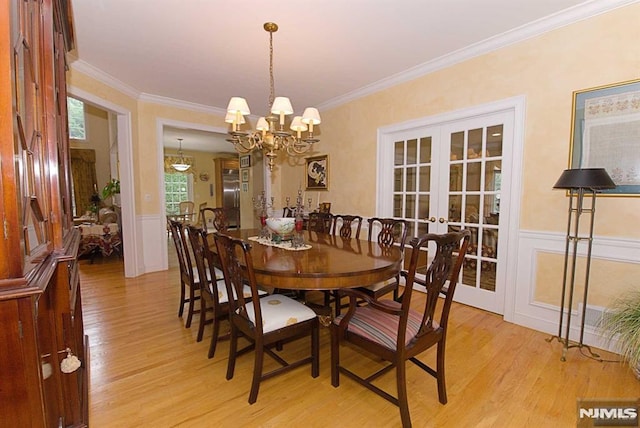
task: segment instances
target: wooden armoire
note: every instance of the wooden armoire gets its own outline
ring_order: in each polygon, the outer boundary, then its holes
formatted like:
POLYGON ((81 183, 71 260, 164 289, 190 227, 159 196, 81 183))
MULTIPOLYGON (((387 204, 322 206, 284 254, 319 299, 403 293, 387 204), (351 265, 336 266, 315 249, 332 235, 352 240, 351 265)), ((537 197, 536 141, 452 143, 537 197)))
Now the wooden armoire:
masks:
POLYGON ((84 333, 77 259, 79 232, 73 228, 66 99, 66 55, 74 43, 73 23, 70 0, 1 0, 0 5, 0 203, 0 375, 0 423, 15 427, 75 427, 88 425, 88 341, 84 333))

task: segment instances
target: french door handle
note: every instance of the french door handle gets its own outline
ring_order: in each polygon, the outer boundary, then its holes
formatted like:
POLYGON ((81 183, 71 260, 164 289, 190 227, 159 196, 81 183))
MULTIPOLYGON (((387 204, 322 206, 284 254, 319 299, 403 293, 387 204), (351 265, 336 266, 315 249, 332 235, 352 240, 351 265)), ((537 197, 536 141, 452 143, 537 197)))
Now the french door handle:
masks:
POLYGON ((447 220, 445 218, 441 217, 439 219, 440 224, 441 223, 445 223, 447 220))
POLYGON ((433 223, 436 222, 436 218, 435 217, 431 217, 430 216, 429 221, 433 223))

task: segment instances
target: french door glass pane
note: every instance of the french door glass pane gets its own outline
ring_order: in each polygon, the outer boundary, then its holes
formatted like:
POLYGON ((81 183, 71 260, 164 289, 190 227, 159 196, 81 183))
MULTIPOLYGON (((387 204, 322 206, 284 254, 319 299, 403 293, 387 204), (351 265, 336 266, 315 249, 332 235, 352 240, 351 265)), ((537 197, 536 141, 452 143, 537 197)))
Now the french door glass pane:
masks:
POLYGON ((486 191, 500 191, 501 165, 501 160, 495 161, 489 161, 486 163, 485 178, 484 182, 486 191))
POLYGON ((468 131, 468 140, 467 159, 473 159, 482 156, 483 152, 482 148, 483 138, 483 129, 481 128, 479 129, 473 129, 468 131))
POLYGON ((407 195, 406 198, 405 214, 404 217, 407 218, 415 218, 415 195, 407 195))
POLYGON ((460 195, 449 195, 449 212, 448 216, 449 218, 449 222, 460 222, 461 218, 462 196, 460 195))
POLYGON ((450 159, 453 161, 456 160, 460 160, 464 159, 464 131, 460 132, 452 133, 451 136, 450 159))
POLYGON ((404 163, 404 141, 399 141, 394 143, 394 165, 403 165, 404 163))
POLYGON ((481 186, 481 170, 482 164, 479 162, 469 162, 467 165, 467 191, 480 191, 481 189, 480 184, 481 186))
POLYGON ((430 205, 430 199, 428 194, 423 194, 425 195, 418 195, 418 213, 417 218, 420 219, 425 219, 429 217, 430 205))
POLYGON ((431 173, 431 166, 421 166, 419 169, 419 191, 426 192, 430 191, 431 183, 430 177, 431 173))
POLYGON ((413 164, 417 163, 417 140, 413 139, 407 141, 407 156, 406 163, 409 164, 413 164))
POLYGON ((424 137, 420 139, 420 163, 422 164, 426 163, 430 163, 432 158, 432 152, 431 147, 432 141, 431 137, 424 137))
POLYGON ((406 191, 408 192, 412 192, 416 190, 416 183, 417 179, 416 174, 416 168, 414 167, 408 167, 406 170, 406 191))
POLYGON ((393 200, 394 200, 393 205, 393 217, 396 217, 401 218, 402 216, 402 196, 400 195, 394 195, 393 200))
POLYGON ((395 169, 394 172, 394 192, 399 192, 403 191, 403 182, 404 184, 403 177, 403 170, 401 169, 395 169))
POLYGON ((486 157, 493 157, 502 156, 503 129, 503 124, 487 127, 487 142, 486 157))

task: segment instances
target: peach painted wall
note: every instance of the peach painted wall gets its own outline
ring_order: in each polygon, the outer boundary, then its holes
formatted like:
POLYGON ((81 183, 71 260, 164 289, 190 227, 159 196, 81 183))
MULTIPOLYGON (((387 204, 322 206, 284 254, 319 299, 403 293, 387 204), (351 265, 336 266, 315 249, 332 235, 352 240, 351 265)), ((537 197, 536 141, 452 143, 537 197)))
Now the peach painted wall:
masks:
MULTIPOLYGON (((317 152, 329 154, 330 172, 330 188, 325 197, 332 202, 332 211, 358 213, 367 217, 375 214, 376 152, 377 128, 520 95, 526 95, 526 110, 523 181, 524 185, 520 223, 522 230, 564 231, 567 202, 563 192, 551 190, 553 185, 568 162, 573 91, 623 81, 640 78, 640 50, 637 43, 640 38, 640 4, 634 4, 548 33, 470 60, 321 113, 323 120, 317 152)), ((595 234, 640 238, 640 229, 628 227, 640 212, 640 198, 600 198, 595 234)), ((304 172, 302 166, 292 169, 281 169, 281 196, 294 195, 304 172)))

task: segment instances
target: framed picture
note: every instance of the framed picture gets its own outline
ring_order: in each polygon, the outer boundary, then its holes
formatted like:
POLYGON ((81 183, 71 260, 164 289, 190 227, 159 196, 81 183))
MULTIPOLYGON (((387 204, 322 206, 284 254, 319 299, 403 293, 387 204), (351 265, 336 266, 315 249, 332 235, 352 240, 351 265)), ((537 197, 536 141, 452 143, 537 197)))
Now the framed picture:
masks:
POLYGON ((246 183, 242 183, 242 191, 246 193, 247 191, 248 193, 248 183, 244 182, 246 183))
POLYGON ((640 79, 573 92, 573 113, 570 155, 570 168, 605 168, 617 186, 616 188, 602 191, 602 195, 640 195, 640 153, 638 146, 640 139, 640 79))
POLYGON ((240 156, 240 167, 243 168, 249 168, 251 165, 251 159, 250 155, 243 155, 245 156, 240 156))
POLYGON ((328 190, 329 177, 328 160, 328 155, 310 157, 306 158, 305 169, 306 179, 305 177, 306 190, 328 190))
POLYGON ((244 182, 248 182, 249 180, 249 170, 247 169, 242 169, 241 172, 241 181, 244 182))

